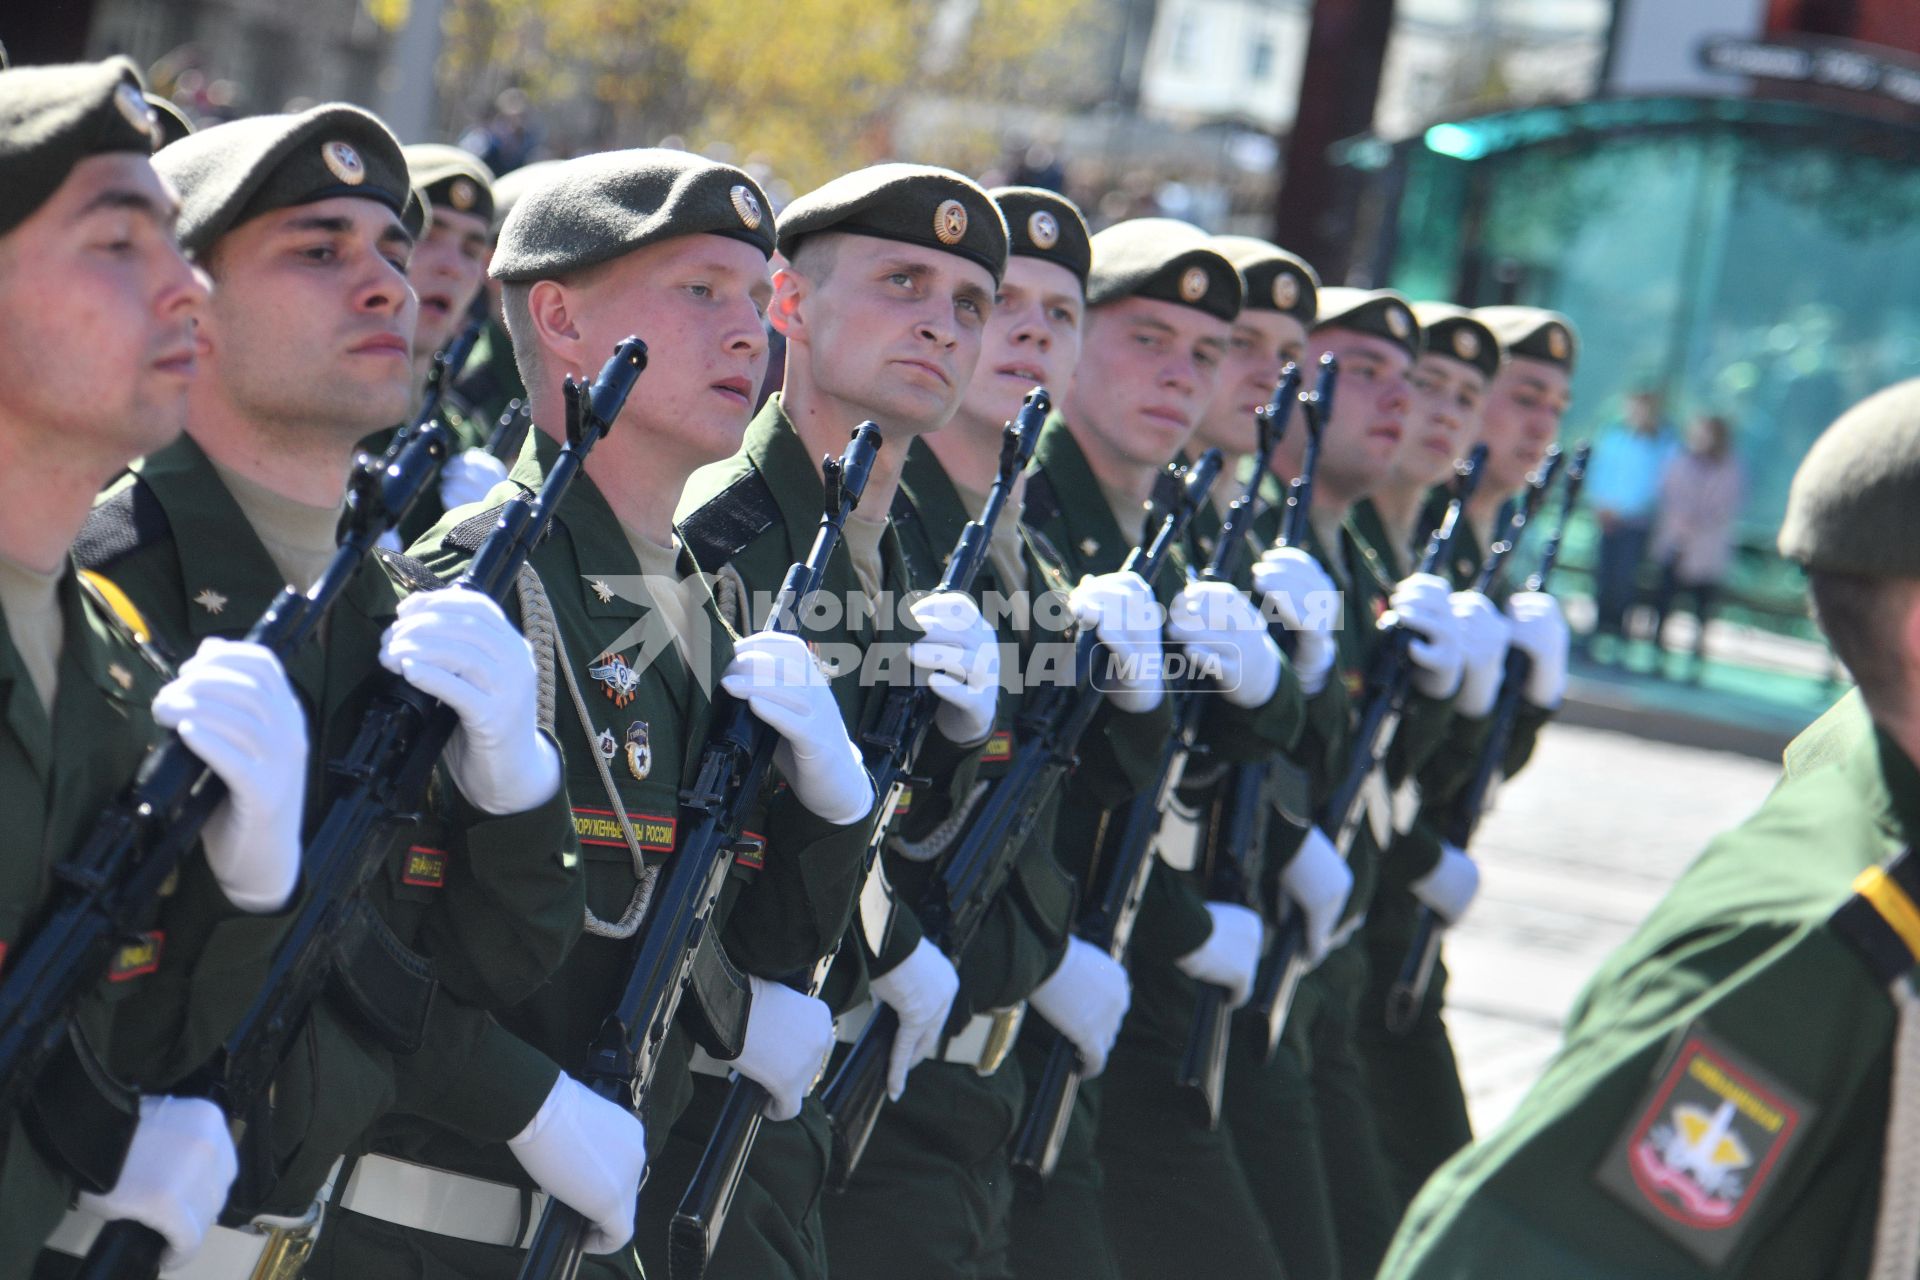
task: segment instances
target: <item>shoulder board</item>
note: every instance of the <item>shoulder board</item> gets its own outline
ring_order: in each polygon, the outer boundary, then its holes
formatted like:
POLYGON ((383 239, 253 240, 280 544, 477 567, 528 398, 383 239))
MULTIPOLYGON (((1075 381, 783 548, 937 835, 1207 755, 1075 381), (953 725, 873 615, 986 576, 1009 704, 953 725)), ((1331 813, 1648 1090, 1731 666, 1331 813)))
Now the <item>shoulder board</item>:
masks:
POLYGON ((92 509, 72 549, 73 557, 83 568, 105 571, 137 549, 163 540, 170 533, 170 525, 160 502, 146 483, 138 478, 92 509))
POLYGON ((1049 476, 1043 469, 1030 472, 1023 498, 1022 523, 1030 529, 1037 529, 1051 522, 1061 512, 1057 493, 1049 476))
POLYGON ((447 585, 422 562, 410 556, 381 547, 375 549, 375 556, 378 562, 394 582, 411 593, 437 590, 447 585))
POLYGON ((478 551, 499 520, 500 514, 506 504, 502 503, 486 509, 454 526, 443 539, 445 544, 470 554, 478 551))
POLYGON ((144 661, 164 678, 171 680, 175 674, 175 665, 168 654, 154 637, 144 616, 130 598, 112 581, 96 571, 81 568, 78 574, 79 586, 127 645, 139 653, 144 661))
POLYGON ((728 563, 779 520, 778 506, 769 483, 758 469, 751 469, 681 522, 677 527, 684 545, 702 568, 712 570, 728 563))

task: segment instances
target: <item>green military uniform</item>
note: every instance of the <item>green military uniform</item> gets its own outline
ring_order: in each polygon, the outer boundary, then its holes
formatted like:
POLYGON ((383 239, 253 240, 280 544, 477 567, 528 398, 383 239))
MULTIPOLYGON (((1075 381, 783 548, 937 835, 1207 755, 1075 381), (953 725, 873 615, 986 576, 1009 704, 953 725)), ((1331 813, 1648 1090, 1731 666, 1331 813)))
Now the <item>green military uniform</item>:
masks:
MULTIPOLYGON (((491 316, 454 390, 469 419, 479 426, 482 442, 503 416, 512 400, 525 400, 526 394, 515 360, 510 338, 498 316, 491 316)), ((492 228, 497 241, 506 219, 521 198, 553 176, 564 161, 546 160, 529 163, 500 176, 492 182, 492 228)))

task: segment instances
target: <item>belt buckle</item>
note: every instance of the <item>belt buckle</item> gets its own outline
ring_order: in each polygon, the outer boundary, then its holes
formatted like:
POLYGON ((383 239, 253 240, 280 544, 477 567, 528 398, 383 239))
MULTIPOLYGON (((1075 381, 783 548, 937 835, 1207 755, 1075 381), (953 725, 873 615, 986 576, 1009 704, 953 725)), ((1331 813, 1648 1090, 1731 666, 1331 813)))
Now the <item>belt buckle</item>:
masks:
POLYGON ((1000 1069, 1014 1045, 1027 1008, 1023 1000, 1009 1007, 993 1012, 987 1039, 975 1068, 976 1074, 982 1077, 990 1077, 1000 1069))
POLYGON ((269 1224, 257 1222, 250 1225, 267 1239, 249 1280, 298 1280, 316 1241, 321 1220, 321 1206, 317 1202, 305 1217, 295 1222, 269 1224))

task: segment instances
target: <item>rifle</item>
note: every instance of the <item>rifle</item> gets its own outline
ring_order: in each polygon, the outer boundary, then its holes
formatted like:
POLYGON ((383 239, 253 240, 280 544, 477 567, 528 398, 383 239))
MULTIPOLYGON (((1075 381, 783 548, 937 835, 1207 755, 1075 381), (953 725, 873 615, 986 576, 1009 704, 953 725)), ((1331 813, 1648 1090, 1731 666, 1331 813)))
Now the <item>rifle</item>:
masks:
MULTIPOLYGON (((1412 694, 1411 631, 1401 624, 1388 628, 1377 648, 1366 686, 1373 690, 1359 716, 1347 768, 1340 783, 1328 797, 1314 820, 1343 856, 1348 856, 1365 813, 1365 785, 1383 765, 1412 694)), ((1269 1061, 1276 1049, 1294 993, 1307 968, 1301 955, 1305 932, 1304 915, 1296 906, 1279 924, 1267 969, 1261 975, 1253 1003, 1256 1015, 1267 1019, 1269 1061)), ((1453 495, 1441 524, 1434 531, 1415 572, 1432 573, 1445 561, 1488 452, 1484 444, 1477 444, 1466 461, 1457 465, 1453 495)))
MULTIPOLYGON (((1491 716, 1492 726, 1465 791, 1448 816, 1445 839, 1465 851, 1502 775, 1504 758, 1518 719, 1524 688, 1532 667, 1531 655, 1511 647, 1506 656, 1503 683, 1491 716)), ((1384 1023, 1391 1034, 1404 1037, 1415 1027, 1435 970, 1444 926, 1431 908, 1420 904, 1414 934, 1388 997, 1384 1023)), ((1527 591, 1544 591, 1557 563, 1562 540, 1584 482, 1590 447, 1584 444, 1577 449, 1567 470, 1567 485, 1559 520, 1544 551, 1540 565, 1524 586, 1527 591)), ((1554 480, 1561 457, 1557 452, 1551 456, 1510 528, 1504 552, 1510 555, 1513 542, 1554 480)), ((1474 589, 1486 592, 1499 568, 1492 553, 1474 589)))
POLYGON ((508 462, 524 440, 531 416, 531 405, 519 397, 510 400, 490 433, 484 451, 503 462, 508 462))
MULTIPOLYGON (((900 1025, 894 1009, 876 1001, 873 1013, 820 1096, 834 1135, 828 1184, 842 1191, 860 1159, 886 1100, 887 1068, 900 1025)), ((979 518, 966 524, 948 561, 937 591, 968 591, 986 557, 993 532, 1017 478, 1027 465, 1051 404, 1044 390, 1037 388, 1028 397, 1017 421, 1005 425, 997 471, 979 518)), ((904 777, 904 743, 923 737, 931 706, 916 719, 915 705, 925 699, 918 685, 910 691, 890 693, 874 731, 868 735, 869 764, 877 783, 884 777, 888 788, 882 816, 895 812, 904 777)), ((972 935, 958 936, 950 929, 935 931, 922 911, 923 935, 958 967, 972 935)), ((1021 844, 1009 840, 994 856, 1006 865, 990 869, 984 877, 982 912, 1003 885, 1021 844)), ((870 844, 868 858, 878 859, 886 831, 884 820, 870 844)), ((1002 584, 1011 591, 1021 584, 1002 584)))
MULTIPOLYGON (((1164 748, 1155 781, 1127 803, 1122 821, 1109 825, 1094 862, 1109 869, 1100 894, 1087 903, 1074 927, 1075 935, 1117 960, 1125 954, 1154 858, 1153 844, 1163 804, 1176 786, 1187 757, 1195 744, 1204 701, 1190 692, 1176 706, 1174 731, 1164 748)), ((1038 1086, 1013 1142, 1013 1170, 1025 1180, 1045 1182, 1055 1167, 1085 1067, 1078 1051, 1064 1036, 1054 1036, 1038 1086)), ((1157 570, 1169 537, 1179 537, 1203 502, 1222 465, 1220 450, 1209 449, 1189 468, 1179 494, 1155 538, 1152 568, 1157 570)), ((1091 660, 1090 636, 1082 634, 1080 646, 1091 660)), ((1134 567, 1143 554, 1136 548, 1126 567, 1134 567)), ((1090 670, 1076 662, 1076 673, 1090 670)))
MULTIPOLYGON (((779 736, 723 690, 715 693, 714 727, 704 747, 694 784, 680 795, 680 819, 687 836, 664 865, 636 944, 625 987, 599 1030, 581 1078, 596 1094, 640 1110, 685 991, 692 990, 705 1023, 737 1056, 745 1009, 728 1019, 715 1015, 723 1001, 738 1007, 746 984, 720 949, 715 908, 742 840, 741 827, 764 791, 779 736)), ((878 426, 869 421, 856 428, 841 458, 823 461, 824 508, 808 557, 790 567, 767 622, 770 629, 797 634, 803 603, 820 587, 847 520, 858 505, 882 441, 878 426)), ((580 1266, 587 1223, 579 1212, 557 1200, 548 1201, 519 1274, 520 1280, 571 1280, 580 1266)), ((724 1222, 712 1222, 708 1249, 724 1222)), ((723 1198, 730 1203, 733 1186, 727 1186, 723 1198)))
MULTIPOLYGON (((1207 900, 1232 902, 1258 910, 1259 887, 1263 876, 1268 769, 1256 763, 1233 766, 1206 810, 1216 818, 1211 845, 1217 852, 1208 877, 1207 900)), ((1199 982, 1191 1027, 1176 1077, 1178 1096, 1197 1102, 1196 1118, 1209 1129, 1218 1127, 1224 1084, 1230 1019, 1229 990, 1216 984, 1199 982)), ((1296 365, 1288 363, 1269 403, 1256 411, 1257 439, 1253 469, 1245 489, 1228 509, 1210 563, 1200 575, 1202 580, 1231 580, 1233 560, 1276 446, 1284 435, 1302 378, 1296 365)))
MULTIPOLYGON (((253 1001, 214 1057, 192 1081, 243 1133, 256 1107, 267 1099, 274 1079, 308 1012, 334 976, 338 941, 365 927, 362 887, 386 863, 395 831, 416 820, 428 781, 459 720, 450 708, 390 674, 375 693, 344 756, 328 764, 340 787, 306 848, 302 866, 307 891, 253 1001)), ((568 441, 535 500, 517 495, 503 510, 496 525, 456 584, 500 600, 511 588, 594 444, 610 428, 646 363, 645 344, 631 337, 620 343, 589 391, 569 378, 565 385, 568 441)), ((166 1244, 158 1232, 128 1219, 104 1225, 78 1274, 85 1280, 153 1280, 166 1244)))
POLYGON ((410 423, 402 427, 389 443, 382 460, 389 461, 403 448, 410 437, 435 419, 448 391, 467 365, 489 319, 487 292, 482 288, 470 305, 462 327, 442 350, 434 355, 421 404, 410 423))

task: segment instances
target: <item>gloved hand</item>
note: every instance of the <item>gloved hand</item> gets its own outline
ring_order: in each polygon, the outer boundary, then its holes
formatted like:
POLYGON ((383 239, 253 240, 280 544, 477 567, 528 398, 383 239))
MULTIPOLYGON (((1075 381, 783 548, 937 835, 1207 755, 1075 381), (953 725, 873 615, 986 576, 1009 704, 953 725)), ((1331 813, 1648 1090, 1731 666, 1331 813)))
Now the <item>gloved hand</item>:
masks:
POLYGON ((1098 948, 1073 936, 1059 965, 1029 996, 1029 1004, 1076 1047, 1085 1067, 1084 1078, 1091 1079, 1102 1073, 1130 1003, 1130 983, 1124 967, 1098 948))
POLYGON ((1415 633, 1410 653, 1414 664, 1413 685, 1418 692, 1434 699, 1452 698, 1460 683, 1462 658, 1449 600, 1451 592, 1445 580, 1434 574, 1415 574, 1399 582, 1390 598, 1391 610, 1379 619, 1382 629, 1398 624, 1415 633))
POLYGON ((413 594, 399 602, 396 621, 383 636, 379 655, 382 666, 451 708, 460 720, 443 757, 458 789, 479 810, 498 815, 526 812, 549 800, 561 785, 560 762, 552 741, 538 729, 537 674, 531 648, 492 600, 463 586, 413 594))
POLYGON ((263 646, 209 636, 156 696, 151 709, 157 724, 177 731, 186 745, 227 785, 228 794, 204 826, 201 838, 207 865, 229 901, 245 912, 272 913, 285 905, 297 885, 301 854, 302 805, 307 782, 308 738, 304 713, 279 661, 263 646))
POLYGON ((869 814, 874 802, 873 782, 848 733, 827 679, 803 641, 790 634, 762 630, 744 638, 735 647, 735 654, 721 680, 721 686, 782 737, 773 760, 801 803, 811 812, 833 825, 848 826, 869 814))
POLYGON ((1338 927, 1354 882, 1353 873, 1331 842, 1318 827, 1312 827, 1281 875, 1282 886, 1296 908, 1304 914, 1303 954, 1309 966, 1317 966, 1326 956, 1332 936, 1338 927))
POLYGON ((749 974, 751 1002, 743 1049, 730 1065, 739 1074, 760 1084, 771 1095, 764 1112, 768 1120, 781 1121, 796 1118, 834 1043, 832 1013, 824 1002, 781 984, 749 974))
POLYGON ((439 491, 441 506, 449 512, 457 507, 482 501, 495 486, 508 478, 508 466, 483 449, 469 448, 449 459, 443 466, 440 474, 439 491))
POLYGON ((1501 688, 1511 631, 1510 623, 1487 596, 1477 591, 1460 591, 1450 596, 1450 607, 1458 627, 1462 660, 1462 679, 1455 701, 1455 710, 1470 719, 1482 719, 1491 712, 1501 688))
POLYGON ((511 1153, 540 1188, 583 1215, 590 1223, 584 1248, 588 1254, 611 1254, 624 1247, 631 1237, 639 1188, 646 1165, 644 1124, 626 1108, 603 1098, 563 1071, 532 1121, 507 1142, 511 1153))
POLYGON ((1085 576, 1069 595, 1068 604, 1081 627, 1091 626, 1114 660, 1101 682, 1111 704, 1125 713, 1145 713, 1157 707, 1165 694, 1160 666, 1162 614, 1147 582, 1131 571, 1085 576))
POLYGON ((1177 595, 1171 607, 1166 629, 1169 639, 1183 646, 1191 659, 1219 670, 1219 692, 1229 703, 1242 708, 1258 707, 1273 696, 1281 675, 1281 655, 1262 618, 1244 593, 1230 583, 1219 580, 1190 583, 1177 595))
POLYGON ((888 1090, 890 1099, 899 1101, 911 1068, 935 1053, 959 986, 959 974, 941 951, 923 938, 905 960, 887 972, 870 978, 869 985, 874 997, 895 1010, 901 1024, 893 1046, 889 1065, 888 1090))
POLYGON ((1418 899, 1432 910, 1449 926, 1456 924, 1468 909, 1478 892, 1480 873, 1475 861, 1460 849, 1450 844, 1443 844, 1441 858, 1431 871, 1411 884, 1411 890, 1418 899))
POLYGON ((182 1266, 198 1252, 208 1229, 216 1222, 238 1170, 236 1153, 220 1108, 205 1099, 146 1095, 139 1100, 139 1117, 129 1151, 114 1187, 105 1194, 81 1193, 77 1202, 79 1208, 107 1220, 124 1219, 138 1222, 161 1234, 167 1241, 162 1268, 182 1266))
POLYGON ((1226 988, 1229 993, 1229 1008, 1237 1008, 1249 998, 1260 956, 1262 926, 1259 914, 1241 905, 1224 902, 1207 902, 1206 908, 1213 921, 1213 930, 1199 948, 1176 959, 1176 966, 1190 978, 1226 988))
POLYGON ((1564 697, 1567 673, 1569 631, 1557 598, 1543 592, 1522 592, 1510 597, 1507 611, 1512 621, 1512 646, 1528 654, 1531 666, 1524 694, 1528 702, 1543 710, 1556 710, 1564 697))
POLYGON ((1338 653, 1332 629, 1342 620, 1337 587, 1319 563, 1307 551, 1294 547, 1268 549, 1252 569, 1255 587, 1263 599, 1263 613, 1271 608, 1294 638, 1293 664, 1304 694, 1310 698, 1324 689, 1338 653))
POLYGON ((984 741, 992 729, 999 693, 1000 654, 997 636, 986 623, 974 599, 958 591, 932 594, 915 601, 907 612, 926 635, 909 647, 909 659, 915 667, 928 673, 927 685, 942 703, 935 714, 934 725, 951 743, 969 745, 984 741))

